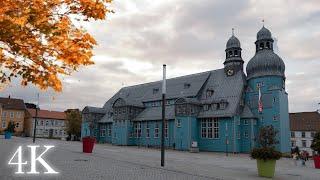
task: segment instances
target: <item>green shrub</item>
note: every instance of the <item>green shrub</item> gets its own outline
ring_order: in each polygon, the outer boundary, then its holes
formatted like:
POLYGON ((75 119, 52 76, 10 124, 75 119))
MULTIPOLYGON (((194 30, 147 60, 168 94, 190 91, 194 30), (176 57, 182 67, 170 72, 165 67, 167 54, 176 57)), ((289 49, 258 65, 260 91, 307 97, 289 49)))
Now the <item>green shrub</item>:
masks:
POLYGON ((255 159, 270 160, 273 159, 277 160, 281 158, 282 156, 281 152, 277 151, 272 147, 263 147, 261 148, 254 148, 251 152, 251 156, 254 160, 255 159))
POLYGON ((317 151, 318 154, 320 154, 320 132, 317 132, 314 137, 314 138, 310 147, 315 151, 317 151))
POLYGON ((5 131, 8 132, 14 133, 15 131, 15 126, 16 126, 14 122, 10 121, 7 128, 6 127, 5 131))
POLYGON ((274 129, 272 125, 268 126, 266 126, 261 128, 259 131, 258 138, 257 136, 257 141, 260 146, 259 148, 254 148, 251 152, 250 154, 252 158, 256 159, 269 160, 276 160, 280 159, 282 155, 281 152, 275 150, 275 145, 279 143, 276 138, 278 131, 274 129))

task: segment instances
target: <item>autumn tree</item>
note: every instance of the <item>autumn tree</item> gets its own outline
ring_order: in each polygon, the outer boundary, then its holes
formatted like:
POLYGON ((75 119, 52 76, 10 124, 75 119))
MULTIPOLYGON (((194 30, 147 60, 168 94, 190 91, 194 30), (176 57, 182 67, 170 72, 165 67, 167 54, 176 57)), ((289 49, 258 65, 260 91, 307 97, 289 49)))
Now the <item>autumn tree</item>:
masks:
POLYGON ((66 114, 66 119, 67 121, 66 126, 66 130, 69 136, 70 135, 76 135, 78 137, 82 136, 81 135, 81 125, 82 121, 81 116, 81 112, 77 109, 70 109, 65 112, 66 114))
POLYGON ((21 77, 21 84, 26 85, 32 83, 43 89, 50 87, 57 91, 62 91, 61 75, 69 75, 80 67, 92 64, 93 48, 96 43, 95 39, 81 26, 81 23, 88 21, 102 20, 106 18, 106 15, 112 12, 109 6, 112 0, 0 0, 0 84, 9 83, 13 77, 21 77))

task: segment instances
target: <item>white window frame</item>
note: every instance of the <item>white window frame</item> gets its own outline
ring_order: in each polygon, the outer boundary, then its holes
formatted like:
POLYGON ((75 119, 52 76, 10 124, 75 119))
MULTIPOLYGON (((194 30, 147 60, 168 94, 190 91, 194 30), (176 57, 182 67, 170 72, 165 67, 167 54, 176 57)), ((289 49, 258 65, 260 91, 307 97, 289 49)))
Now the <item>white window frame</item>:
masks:
POLYGON ((112 135, 112 131, 111 124, 108 124, 108 136, 111 137, 112 135))
POLYGON ((2 128, 6 128, 6 121, 4 121, 6 120, 2 121, 2 128))
POLYGON ((305 148, 307 147, 307 141, 305 140, 301 140, 301 145, 304 149, 305 148), (304 145, 305 142, 305 147, 304 145))
POLYGON ((154 134, 154 138, 159 138, 159 124, 157 121, 155 124, 154 134))
POLYGON ((141 122, 137 122, 137 133, 136 131, 137 138, 141 138, 142 134, 141 127, 141 122))
POLYGON ((7 117, 7 111, 3 111, 2 113, 2 117, 5 118, 7 117))
POLYGON ((201 138, 212 139, 219 139, 219 122, 217 118, 206 118, 201 120, 201 138))
POLYGON ((150 127, 149 122, 146 122, 146 138, 150 138, 150 127))
POLYGON ((102 125, 102 127, 100 131, 100 137, 105 137, 106 135, 106 129, 105 125, 102 125))
POLYGON ((303 130, 301 133, 301 138, 306 138, 306 134, 303 130), (304 137, 303 135, 304 133, 304 137))
POLYGON ((14 118, 14 112, 10 112, 9 115, 10 118, 14 118))
POLYGON ((244 137, 247 138, 249 138, 249 132, 247 131, 244 132, 244 137))
POLYGON ((169 133, 168 128, 168 121, 165 121, 165 138, 168 138, 169 133))
POLYGON ((179 119, 176 119, 176 126, 180 128, 181 126, 181 119, 177 118, 179 119))

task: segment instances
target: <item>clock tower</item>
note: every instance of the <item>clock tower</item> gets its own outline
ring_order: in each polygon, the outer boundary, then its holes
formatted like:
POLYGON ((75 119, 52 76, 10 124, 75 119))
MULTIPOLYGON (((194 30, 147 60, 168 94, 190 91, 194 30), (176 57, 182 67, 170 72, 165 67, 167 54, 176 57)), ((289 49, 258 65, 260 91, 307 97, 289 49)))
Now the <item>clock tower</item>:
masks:
POLYGON ((224 69, 227 76, 232 76, 239 71, 243 71, 243 65, 244 61, 242 60, 241 53, 242 48, 241 50, 240 42, 237 37, 234 36, 234 33, 232 33, 232 35, 227 42, 226 47, 226 51, 225 49, 226 54, 226 58, 224 64, 224 69))

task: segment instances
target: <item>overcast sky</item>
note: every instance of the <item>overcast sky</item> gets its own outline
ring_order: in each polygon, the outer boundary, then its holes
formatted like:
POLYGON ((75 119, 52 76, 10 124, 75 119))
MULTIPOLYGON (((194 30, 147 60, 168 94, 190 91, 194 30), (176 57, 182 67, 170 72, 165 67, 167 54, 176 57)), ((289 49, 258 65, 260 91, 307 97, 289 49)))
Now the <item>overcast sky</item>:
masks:
POLYGON ((266 1, 256 0, 243 0, 239 1, 229 0, 162 0, 158 1, 148 0, 115 0, 113 8, 116 12, 106 20, 84 25, 99 43, 95 50, 94 65, 82 68, 71 76, 63 79, 64 88, 62 93, 55 93, 51 90, 45 92, 37 90, 34 86, 21 87, 16 80, 2 92, 0 96, 8 96, 22 98, 27 102, 36 102, 36 93, 40 91, 40 105, 41 109, 58 110, 64 110, 68 108, 82 108, 87 105, 100 107, 115 93, 122 87, 152 81, 160 80, 162 75, 162 64, 167 63, 168 78, 216 69, 223 68, 225 45, 231 34, 231 29, 235 27, 235 34, 241 42, 243 58, 246 64, 255 53, 255 46, 256 34, 262 26, 261 20, 265 18, 265 25, 277 40, 278 52, 286 64, 286 85, 289 96, 289 112, 306 111, 313 111, 319 108, 320 94, 320 0, 270 0, 266 1))

